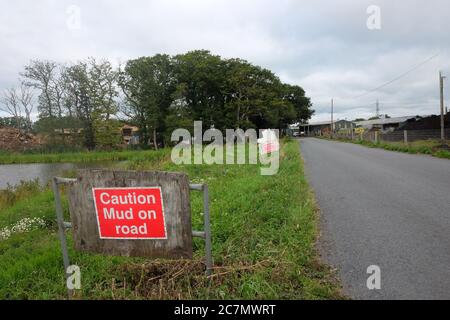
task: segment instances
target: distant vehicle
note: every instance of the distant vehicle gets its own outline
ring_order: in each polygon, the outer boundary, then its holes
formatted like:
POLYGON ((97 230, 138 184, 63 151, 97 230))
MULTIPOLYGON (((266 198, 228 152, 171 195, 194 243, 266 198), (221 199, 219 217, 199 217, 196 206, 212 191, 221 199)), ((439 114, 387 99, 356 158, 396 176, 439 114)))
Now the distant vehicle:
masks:
POLYGON ((300 136, 300 132, 295 131, 294 133, 293 131, 293 137, 297 137, 300 136))

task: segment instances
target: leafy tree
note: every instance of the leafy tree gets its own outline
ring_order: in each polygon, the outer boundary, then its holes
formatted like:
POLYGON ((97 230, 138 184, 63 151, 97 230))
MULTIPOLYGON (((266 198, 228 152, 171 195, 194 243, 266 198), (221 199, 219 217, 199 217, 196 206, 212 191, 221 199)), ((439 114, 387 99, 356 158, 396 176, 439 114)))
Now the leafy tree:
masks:
POLYGON ((185 99, 185 91, 186 89, 184 84, 180 84, 172 95, 173 102, 167 111, 167 114, 164 120, 165 122, 164 140, 165 140, 167 144, 171 143, 171 135, 174 130, 178 128, 182 128, 186 129, 190 131, 191 135, 193 135, 193 130, 194 120, 193 116, 192 111, 189 107, 185 99))
POLYGON ((96 144, 98 146, 105 149, 113 149, 121 143, 121 131, 122 123, 116 119, 112 119, 104 120, 96 119, 93 124, 96 144))
POLYGON ((277 79, 270 71, 252 65, 245 60, 237 59, 231 59, 227 61, 227 96, 226 105, 230 112, 236 115, 232 122, 232 127, 241 127, 245 129, 255 127, 255 123, 250 119, 260 118, 264 118, 264 114, 267 114, 269 106, 276 95, 273 95, 274 83, 278 84, 277 79))
POLYGON ((314 112, 310 98, 305 96, 305 90, 299 86, 295 85, 284 84, 284 99, 290 102, 293 106, 296 114, 294 120, 299 123, 305 123, 313 116, 314 112))
POLYGON ((213 125, 219 129, 225 129, 224 99, 226 79, 225 63, 219 56, 211 55, 208 51, 202 50, 198 50, 189 52, 185 54, 175 56, 175 69, 177 80, 177 84, 184 86, 184 99, 188 106, 191 110, 193 119, 203 121, 203 126, 206 129, 213 125))
POLYGON ((118 106, 117 99, 118 94, 116 86, 118 74, 107 60, 98 62, 93 58, 80 62, 67 68, 64 75, 65 85, 68 91, 65 103, 68 109, 73 110, 83 125, 84 145, 89 149, 94 149, 97 143, 105 140, 96 141, 96 135, 101 134, 103 136, 107 135, 116 136, 117 127, 110 121, 112 116, 116 115, 118 111, 118 106))
POLYGON ((151 57, 144 57, 128 61, 124 69, 120 74, 119 83, 126 98, 126 104, 122 111, 132 119, 140 127, 141 141, 147 143, 152 139, 155 149, 158 149, 158 144, 157 133, 164 131, 165 119, 168 109, 172 102, 172 95, 176 88, 173 61, 168 55, 158 55, 151 57))

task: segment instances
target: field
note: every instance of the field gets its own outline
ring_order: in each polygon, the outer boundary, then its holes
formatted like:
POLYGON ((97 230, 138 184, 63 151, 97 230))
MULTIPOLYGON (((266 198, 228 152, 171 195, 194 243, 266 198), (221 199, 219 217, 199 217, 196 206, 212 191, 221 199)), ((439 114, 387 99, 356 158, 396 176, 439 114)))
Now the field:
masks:
MULTIPOLYGON (((70 251, 71 262, 80 266, 82 287, 75 295, 80 299, 341 299, 340 286, 331 270, 319 261, 315 245, 318 234, 317 224, 318 218, 313 199, 303 173, 303 168, 297 141, 285 141, 282 147, 280 168, 278 174, 273 176, 261 176, 257 165, 193 165, 177 166, 171 163, 168 152, 161 151, 161 157, 154 157, 149 160, 139 157, 126 162, 129 169, 146 170, 156 169, 186 172, 194 183, 203 182, 209 184, 212 218, 213 253, 215 265, 214 275, 209 278, 205 278, 203 261, 204 249, 202 240, 194 240, 194 260, 175 261, 153 260, 141 258, 107 257, 99 255, 70 251)), ((61 254, 56 229, 53 196, 48 187, 43 188, 32 182, 0 193, 0 299, 64 299, 66 295, 61 254)), ((191 196, 194 229, 202 230, 201 203, 200 194, 193 192, 191 196)), ((69 247, 72 247, 69 231, 69 247)))

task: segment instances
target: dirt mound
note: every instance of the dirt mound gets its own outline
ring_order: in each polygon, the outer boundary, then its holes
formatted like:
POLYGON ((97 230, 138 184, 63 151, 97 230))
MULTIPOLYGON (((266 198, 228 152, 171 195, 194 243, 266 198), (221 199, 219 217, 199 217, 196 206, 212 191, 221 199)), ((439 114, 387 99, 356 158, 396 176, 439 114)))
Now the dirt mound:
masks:
POLYGON ((4 150, 14 152, 18 152, 32 149, 36 148, 40 145, 40 141, 37 137, 32 134, 19 131, 18 129, 7 127, 0 127, 0 150, 4 150))

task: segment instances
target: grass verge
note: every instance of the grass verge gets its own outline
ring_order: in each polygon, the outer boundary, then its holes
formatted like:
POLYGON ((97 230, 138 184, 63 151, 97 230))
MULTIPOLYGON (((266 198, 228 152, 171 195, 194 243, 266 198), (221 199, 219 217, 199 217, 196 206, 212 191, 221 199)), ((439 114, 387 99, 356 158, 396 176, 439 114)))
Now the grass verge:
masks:
MULTIPOLYGON (((411 142, 406 145, 402 142, 389 142, 383 141, 376 143, 370 141, 362 140, 353 140, 345 138, 334 138, 334 140, 362 145, 372 148, 379 148, 387 150, 407 153, 414 154, 425 154, 433 156, 440 158, 450 159, 450 151, 441 149, 440 147, 441 143, 435 140, 424 140, 411 142)), ((325 139, 330 140, 329 138, 323 137, 321 138, 325 139)))
MULTIPOLYGON (((213 243, 213 254, 215 261, 214 275, 208 280, 204 275, 204 248, 202 240, 194 239, 194 259, 171 261, 136 258, 111 257, 70 251, 71 261, 81 267, 82 288, 77 297, 83 299, 337 299, 342 298, 339 285, 330 269, 318 260, 315 245, 317 234, 317 217, 312 196, 304 176, 297 141, 287 141, 282 148, 279 174, 272 176, 260 176, 259 166, 249 165, 196 165, 176 166, 168 161, 155 164, 154 160, 132 161, 130 165, 133 169, 160 169, 186 172, 192 182, 204 182, 209 185, 213 243)), ((47 223, 44 227, 40 225, 23 232, 14 233, 8 239, 0 240, 0 299, 59 299, 65 297, 64 279, 61 253, 54 223, 47 223)), ((33 192, 26 198, 19 197, 8 206, 0 209, 0 229, 10 227, 29 217, 39 217, 47 221, 54 221, 53 197, 50 191, 45 189, 39 192, 33 192)), ((200 214, 202 206, 200 194, 192 192, 191 197, 193 228, 202 230, 202 218, 200 214)), ((70 233, 68 233, 69 248, 73 248, 70 233)))

